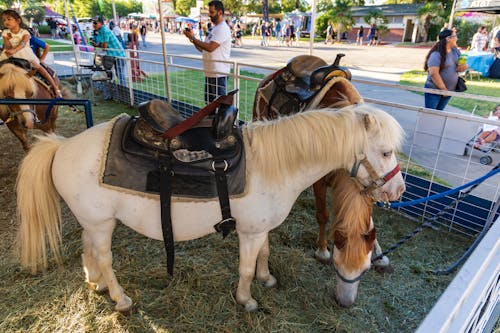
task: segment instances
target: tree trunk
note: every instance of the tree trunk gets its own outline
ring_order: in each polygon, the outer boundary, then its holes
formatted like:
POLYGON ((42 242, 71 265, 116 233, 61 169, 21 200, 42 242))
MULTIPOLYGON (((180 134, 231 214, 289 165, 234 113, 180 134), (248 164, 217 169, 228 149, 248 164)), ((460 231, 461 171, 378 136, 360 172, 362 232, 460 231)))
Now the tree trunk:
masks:
POLYGON ((263 18, 265 22, 268 22, 269 20, 268 2, 268 1, 269 0, 264 0, 262 1, 263 9, 263 18))

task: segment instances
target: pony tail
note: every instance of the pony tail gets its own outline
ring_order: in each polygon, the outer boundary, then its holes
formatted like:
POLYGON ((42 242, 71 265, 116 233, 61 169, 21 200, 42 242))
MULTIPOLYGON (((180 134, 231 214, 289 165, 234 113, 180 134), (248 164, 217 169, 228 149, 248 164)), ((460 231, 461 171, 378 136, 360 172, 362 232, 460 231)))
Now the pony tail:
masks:
POLYGON ((17 200, 17 216, 19 223, 16 244, 18 258, 22 266, 30 269, 33 274, 40 268, 46 269, 48 262, 47 251, 50 247, 56 262, 61 263, 60 254, 61 232, 60 227, 61 219, 60 199, 52 180, 51 172, 53 157, 63 140, 51 134, 45 137, 38 137, 39 141, 33 146, 22 162, 19 171, 16 184, 17 200), (33 169, 33 165, 38 166, 33 169))

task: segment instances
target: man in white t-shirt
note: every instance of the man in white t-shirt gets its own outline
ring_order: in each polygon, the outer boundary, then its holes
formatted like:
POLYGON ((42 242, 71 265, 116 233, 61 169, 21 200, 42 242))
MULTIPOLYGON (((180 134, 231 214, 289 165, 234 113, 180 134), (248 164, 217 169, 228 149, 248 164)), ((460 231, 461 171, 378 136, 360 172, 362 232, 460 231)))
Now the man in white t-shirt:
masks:
POLYGON ((219 96, 226 94, 227 81, 230 70, 230 64, 220 61, 229 61, 231 46, 231 31, 224 19, 224 6, 222 2, 218 0, 209 2, 209 17, 214 26, 203 41, 196 39, 192 30, 188 29, 184 30, 184 34, 194 45, 198 51, 202 52, 203 64, 205 75, 205 101, 207 104, 213 101, 219 96))

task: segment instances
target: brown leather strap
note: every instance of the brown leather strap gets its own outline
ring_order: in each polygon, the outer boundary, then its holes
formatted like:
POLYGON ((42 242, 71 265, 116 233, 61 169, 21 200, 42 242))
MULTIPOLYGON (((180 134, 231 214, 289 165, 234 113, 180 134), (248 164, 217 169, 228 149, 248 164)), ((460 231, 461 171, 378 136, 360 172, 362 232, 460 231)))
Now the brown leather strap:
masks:
POLYGON ((161 136, 165 139, 172 139, 176 137, 200 122, 205 116, 209 115, 215 111, 221 104, 231 105, 233 102, 233 95, 239 90, 233 90, 224 96, 220 96, 215 100, 179 124, 171 128, 164 132, 161 136))

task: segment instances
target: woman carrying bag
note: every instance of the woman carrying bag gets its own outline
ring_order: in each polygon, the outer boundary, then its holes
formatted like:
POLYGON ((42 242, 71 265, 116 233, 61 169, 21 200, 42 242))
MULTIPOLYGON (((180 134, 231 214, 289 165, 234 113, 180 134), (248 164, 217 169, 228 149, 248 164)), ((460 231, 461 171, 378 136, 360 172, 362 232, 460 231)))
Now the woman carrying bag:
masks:
MULTIPOLYGON (((425 59, 424 70, 428 71, 428 76, 424 86, 426 88, 436 89, 448 91, 456 91, 458 80, 459 79, 458 72, 463 72, 468 68, 467 63, 459 64, 460 52, 457 46, 457 35, 453 30, 445 29, 439 33, 439 40, 430 50, 425 59)), ((439 94, 425 93, 425 107, 439 110, 443 110, 450 100, 451 96, 444 96, 439 94)))

